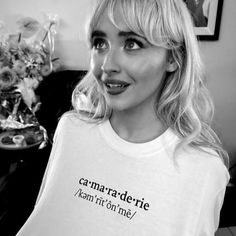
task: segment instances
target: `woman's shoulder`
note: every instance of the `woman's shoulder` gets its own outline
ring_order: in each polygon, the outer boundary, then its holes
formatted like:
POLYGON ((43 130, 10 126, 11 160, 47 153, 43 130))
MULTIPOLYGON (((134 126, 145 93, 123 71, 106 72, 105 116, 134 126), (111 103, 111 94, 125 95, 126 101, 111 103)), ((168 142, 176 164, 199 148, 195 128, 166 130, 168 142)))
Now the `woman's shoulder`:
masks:
POLYGON ((63 114, 60 118, 58 122, 58 126, 61 127, 74 127, 72 126, 76 127, 80 127, 80 128, 89 126, 93 123, 90 123, 81 118, 81 117, 78 112, 72 110, 63 114))
POLYGON ((183 162, 186 163, 186 167, 192 169, 195 173, 196 174, 200 176, 204 176, 210 183, 221 188, 224 188, 227 184, 230 178, 228 170, 223 161, 217 153, 217 152, 209 148, 196 149, 194 148, 188 148, 184 153, 183 158, 183 162))
POLYGON ((94 127, 96 123, 94 123, 83 120, 77 112, 72 110, 65 113, 61 116, 58 122, 56 130, 56 134, 61 133, 65 134, 68 133, 81 133, 85 132, 92 127, 94 127))

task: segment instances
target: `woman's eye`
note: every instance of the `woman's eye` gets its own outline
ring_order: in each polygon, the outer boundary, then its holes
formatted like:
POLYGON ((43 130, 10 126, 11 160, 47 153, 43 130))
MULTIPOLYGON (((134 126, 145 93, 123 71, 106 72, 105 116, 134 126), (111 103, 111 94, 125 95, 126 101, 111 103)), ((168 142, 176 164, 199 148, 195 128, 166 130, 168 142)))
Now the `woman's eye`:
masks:
POLYGON ((137 50, 143 48, 143 43, 138 41, 138 40, 133 39, 129 39, 125 41, 125 46, 123 47, 127 50, 137 50))
POLYGON ((101 38, 95 38, 92 43, 92 47, 96 49, 97 50, 103 50, 107 48, 108 46, 108 45, 106 40, 101 38))

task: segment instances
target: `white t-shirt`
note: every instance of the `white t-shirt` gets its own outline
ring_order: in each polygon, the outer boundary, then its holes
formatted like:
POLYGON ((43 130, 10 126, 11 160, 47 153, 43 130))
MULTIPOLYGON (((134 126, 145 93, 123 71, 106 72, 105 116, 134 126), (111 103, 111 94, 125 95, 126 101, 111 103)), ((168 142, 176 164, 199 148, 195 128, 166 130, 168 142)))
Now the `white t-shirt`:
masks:
POLYGON ((109 121, 98 124, 88 124, 78 119, 72 114, 66 114, 59 122, 54 139, 54 143, 37 202, 31 215, 16 236, 122 236, 140 235, 181 236, 213 236, 218 226, 220 210, 222 206, 225 190, 229 177, 228 171, 219 158, 201 151, 190 149, 183 151, 177 158, 177 166, 173 161, 173 150, 180 139, 169 129, 159 137, 152 141, 140 144, 127 142, 119 137, 112 128, 109 121))

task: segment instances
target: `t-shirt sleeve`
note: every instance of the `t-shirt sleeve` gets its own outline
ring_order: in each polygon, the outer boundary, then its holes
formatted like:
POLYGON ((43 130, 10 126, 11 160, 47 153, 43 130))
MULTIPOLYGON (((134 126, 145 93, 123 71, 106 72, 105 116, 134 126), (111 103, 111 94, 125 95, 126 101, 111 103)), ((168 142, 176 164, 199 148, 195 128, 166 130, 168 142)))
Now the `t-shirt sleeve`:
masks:
POLYGON ((35 206, 37 205, 40 200, 42 195, 53 171, 54 166, 53 168, 55 162, 56 162, 55 158, 55 154, 60 145, 60 141, 63 137, 64 127, 66 125, 66 121, 67 119, 65 114, 59 121, 53 138, 53 143, 49 159, 47 165, 40 188, 39 193, 36 200, 35 206))
POLYGON ((227 169, 224 165, 220 159, 213 162, 214 163, 209 171, 209 174, 207 179, 207 183, 202 198, 202 203, 199 216, 198 221, 196 228, 196 236, 213 236, 218 228, 219 224, 220 217, 220 213, 224 200, 225 193, 226 189, 229 179, 229 174, 227 169))

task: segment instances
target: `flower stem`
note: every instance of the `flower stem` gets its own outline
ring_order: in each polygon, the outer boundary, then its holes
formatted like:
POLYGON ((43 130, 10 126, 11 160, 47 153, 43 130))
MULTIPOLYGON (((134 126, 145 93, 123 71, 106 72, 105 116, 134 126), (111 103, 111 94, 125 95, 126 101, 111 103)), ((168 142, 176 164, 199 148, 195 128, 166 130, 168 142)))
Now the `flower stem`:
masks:
POLYGON ((47 31, 46 32, 46 33, 42 41, 43 43, 45 41, 51 28, 53 24, 54 23, 50 23, 50 24, 47 31))
POLYGON ((21 33, 19 33, 18 39, 18 43, 20 43, 21 39, 21 33))
POLYGON ((20 97, 16 103, 14 105, 12 113, 12 117, 15 117, 17 113, 19 105, 20 105, 21 97, 20 97))

